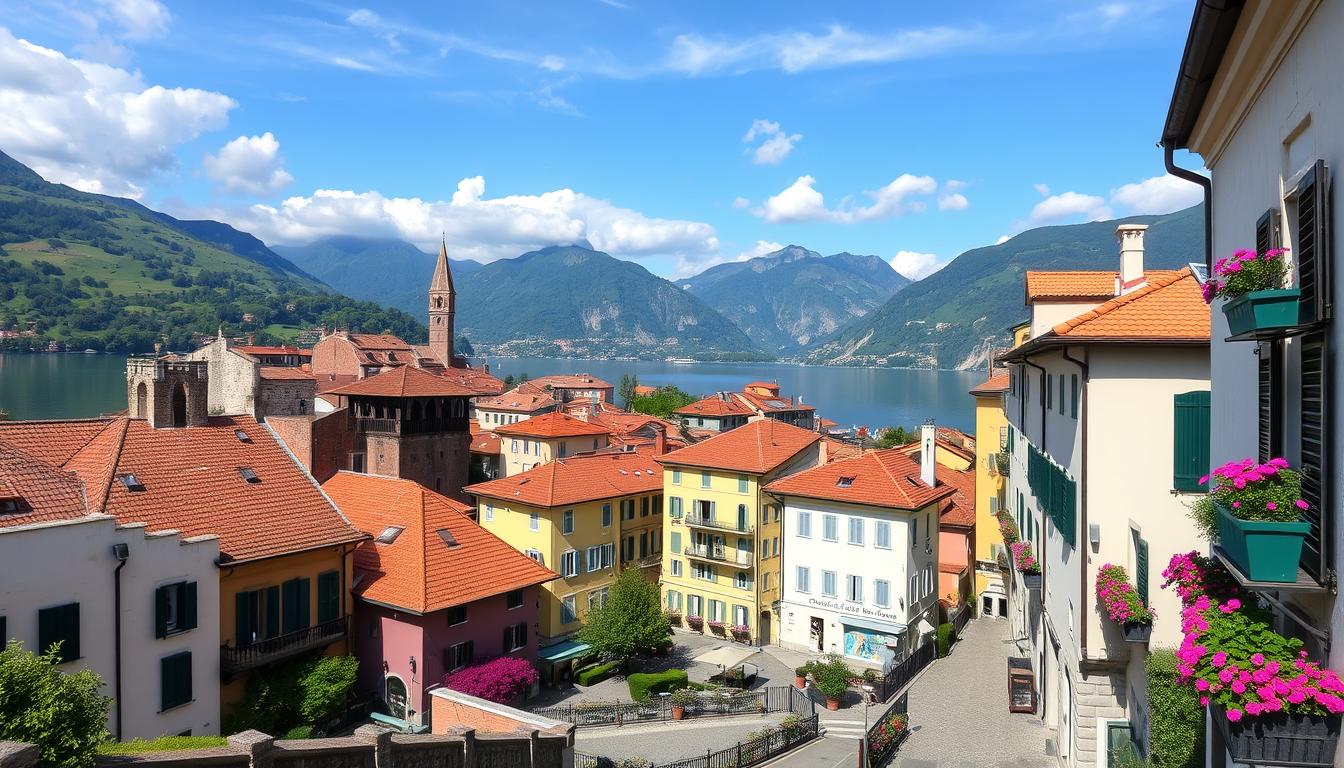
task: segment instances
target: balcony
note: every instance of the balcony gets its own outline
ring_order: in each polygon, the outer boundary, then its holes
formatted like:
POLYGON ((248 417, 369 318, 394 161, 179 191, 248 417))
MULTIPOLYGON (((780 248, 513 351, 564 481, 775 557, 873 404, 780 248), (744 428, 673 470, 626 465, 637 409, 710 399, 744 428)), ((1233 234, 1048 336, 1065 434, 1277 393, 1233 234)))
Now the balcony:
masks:
POLYGON ((396 435, 427 434, 449 432, 468 432, 468 419, 463 417, 405 420, 390 418, 379 418, 361 417, 356 419, 357 432, 364 434, 385 434, 396 435))
POLYGON ((308 651, 322 648, 343 638, 347 633, 347 617, 342 617, 315 626, 256 642, 244 647, 222 646, 220 654, 221 671, 227 675, 257 668, 308 651))
POLYGON ((736 521, 718 520, 708 516, 692 513, 684 516, 684 523, 689 526, 748 534, 753 533, 753 527, 751 523, 740 524, 736 521))
POLYGON ((684 554, 689 557, 704 560, 734 564, 739 566, 750 567, 754 566, 754 556, 753 552, 724 547, 691 544, 685 547, 684 554))

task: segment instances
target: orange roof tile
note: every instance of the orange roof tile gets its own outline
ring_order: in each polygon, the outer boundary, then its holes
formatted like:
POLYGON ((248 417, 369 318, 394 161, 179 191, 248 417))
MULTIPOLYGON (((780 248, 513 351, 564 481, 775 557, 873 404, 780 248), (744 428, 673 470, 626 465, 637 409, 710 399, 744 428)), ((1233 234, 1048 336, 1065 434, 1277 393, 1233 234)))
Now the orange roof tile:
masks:
POLYGON ((478 395, 493 396, 501 394, 504 389, 504 382, 481 368, 467 368, 451 367, 444 370, 441 375, 445 378, 475 391, 478 395))
POLYGON ((495 430, 499 435, 551 438, 609 434, 609 429, 590 423, 561 412, 550 412, 512 424, 498 426, 495 430))
POLYGON ((1072 338, 1121 338, 1207 341, 1210 337, 1210 314, 1208 306, 1203 300, 1198 282, 1189 267, 1155 276, 1151 272, 1147 276, 1147 284, 1127 294, 1113 298, 1094 309, 1055 326, 1051 332, 1057 336, 1072 338))
POLYGON ((793 398, 780 395, 763 396, 748 392, 739 392, 732 395, 748 400, 762 412, 795 411, 807 411, 816 410, 813 406, 800 402, 796 402, 793 398))
POLYGON ((341 508, 355 526, 373 538, 390 526, 399 526, 403 529, 389 545, 370 540, 362 543, 355 552, 355 567, 369 575, 356 590, 363 599, 423 614, 550 581, 559 575, 529 558, 467 517, 472 508, 433 492, 412 481, 341 471, 325 482, 322 488, 341 508), (445 533, 455 544, 445 542, 445 533))
POLYGON ((1009 373, 991 375, 988 379, 972 388, 969 392, 973 395, 987 395, 1000 394, 1008 389, 1009 385, 1009 373))
POLYGON ((331 394, 349 396, 402 397, 418 397, 473 396, 478 394, 475 390, 421 369, 402 365, 327 391, 331 394))
POLYGON ((862 448, 847 442, 830 437, 824 437, 823 440, 827 446, 827 460, 831 462, 855 457, 860 455, 864 452, 862 448))
POLYGON ((310 371, 295 367, 275 366, 261 366, 259 369, 260 378, 268 380, 304 380, 315 381, 314 375, 310 371))
POLYGON ((0 501, 17 501, 17 512, 5 514, 4 507, 0 507, 0 528, 84 517, 89 514, 84 483, 73 474, 34 457, 11 444, 0 441, 0 501))
POLYGON ((358 349, 369 351, 412 351, 412 347, 406 342, 393 334, 366 334, 352 333, 347 337, 358 349))
POLYGON ((759 474, 768 473, 786 462, 822 438, 819 433, 767 419, 763 419, 714 436, 690 446, 658 457, 661 463, 729 470, 759 474))
MULTIPOLYGON (((1104 300, 1115 296, 1118 273, 1113 271, 1036 271, 1028 270, 1025 282, 1027 301, 1044 300, 1104 300)), ((1148 280, 1166 277, 1175 274, 1176 270, 1150 270, 1144 273, 1148 280)))
POLYGON ((754 412, 731 395, 725 397, 715 394, 677 409, 674 413, 688 416, 717 417, 736 415, 749 416, 754 412))
POLYGON ((109 426, 108 419, 76 419, 72 420, 9 421, 0 420, 0 439, 8 442, 32 456, 54 465, 61 466, 96 436, 109 426))
POLYGON ((558 404, 548 393, 533 391, 524 391, 517 388, 493 397, 478 398, 475 402, 476 408, 502 411, 526 413, 533 413, 544 408, 553 408, 558 404))
POLYGON ((498 455, 501 451, 501 441, 499 437, 492 432, 485 431, 473 436, 469 451, 473 453, 488 455, 498 455))
POLYGON ((931 488, 920 480, 920 464, 897 448, 869 452, 857 457, 828 463, 775 481, 766 486, 767 491, 779 494, 906 510, 916 510, 954 494, 957 488, 943 482, 931 488))
POLYGON ((935 468, 935 475, 938 481, 951 487, 955 490, 940 506, 939 516, 941 525, 970 529, 975 526, 975 476, 974 469, 959 471, 938 464, 935 468))
POLYGON ((562 374, 542 376, 530 379, 527 383, 539 387, 549 386, 554 389, 614 389, 612 384, 589 374, 583 373, 576 374, 562 374))
POLYGON ((476 496, 516 502, 539 507, 554 507, 637 494, 659 492, 662 488, 662 470, 647 452, 624 452, 589 454, 554 460, 522 473, 469 486, 463 490, 476 496))
POLYGON ((312 350, 289 346, 240 345, 230 347, 231 350, 250 355, 294 355, 302 357, 312 357, 312 350))

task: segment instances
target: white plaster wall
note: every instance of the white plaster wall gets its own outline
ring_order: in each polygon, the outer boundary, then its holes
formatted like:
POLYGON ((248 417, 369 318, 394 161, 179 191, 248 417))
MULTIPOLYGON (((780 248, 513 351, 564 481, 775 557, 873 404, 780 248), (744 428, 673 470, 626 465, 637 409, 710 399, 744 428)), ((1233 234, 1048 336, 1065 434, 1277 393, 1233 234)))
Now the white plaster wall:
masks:
MULTIPOLYGON (((92 669, 104 680, 103 693, 111 698, 114 692, 114 542, 127 543, 130 555, 121 573, 122 621, 123 738, 150 738, 189 730, 196 735, 219 734, 219 606, 218 541, 212 536, 182 540, 172 531, 145 535, 143 524, 117 527, 112 516, 96 515, 76 520, 0 529, 0 563, 4 563, 6 576, 0 583, 0 615, 6 616, 7 634, 35 651, 38 640, 38 609, 74 602, 80 604, 80 659, 62 666, 63 670, 92 669), (162 639, 154 638, 154 589, 180 581, 197 581, 197 629, 162 639), (185 650, 192 652, 194 702, 160 713, 160 659, 185 650)), ((109 732, 115 727, 115 705, 108 717, 109 732)))
MULTIPOLYGON (((1030 323, 1029 338, 1036 338, 1050 331, 1055 325, 1073 318, 1098 306, 1102 303, 1098 301, 1082 302, 1066 302, 1038 301, 1030 305, 1032 315, 1030 323)), ((1118 245, 1115 266, 1119 267, 1118 245)))

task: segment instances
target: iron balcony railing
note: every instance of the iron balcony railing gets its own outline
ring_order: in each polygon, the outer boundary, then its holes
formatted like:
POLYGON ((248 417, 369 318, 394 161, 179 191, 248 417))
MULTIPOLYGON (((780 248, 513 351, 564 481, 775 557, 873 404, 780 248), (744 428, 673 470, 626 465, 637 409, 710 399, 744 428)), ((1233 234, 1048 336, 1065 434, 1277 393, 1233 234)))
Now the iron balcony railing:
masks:
POLYGON ((361 417, 356 419, 358 432, 380 434, 421 434, 445 432, 468 432, 468 418, 460 417, 411 420, 403 420, 391 418, 381 418, 361 417))
POLYGON ((226 675, 260 667, 307 651, 324 647, 347 635, 347 617, 342 617, 321 624, 272 638, 258 641, 242 647, 225 645, 221 647, 221 669, 226 675))
POLYGON ((721 562, 731 563, 742 566, 752 566, 754 562, 753 552, 724 547, 690 544, 683 550, 688 557, 721 562))
POLYGON ((709 528, 744 533, 751 533, 754 529, 750 522, 720 520, 706 516, 693 513, 685 515, 684 521, 687 526, 709 528))

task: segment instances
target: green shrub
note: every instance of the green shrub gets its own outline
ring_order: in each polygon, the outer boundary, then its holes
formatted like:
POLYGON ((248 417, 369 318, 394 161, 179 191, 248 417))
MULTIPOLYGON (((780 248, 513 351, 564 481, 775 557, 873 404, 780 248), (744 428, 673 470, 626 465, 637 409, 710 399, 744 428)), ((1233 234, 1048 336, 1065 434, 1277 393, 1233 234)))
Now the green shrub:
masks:
POLYGON ((588 686, 593 685, 607 679, 618 672, 622 664, 621 660, 615 660, 592 666, 578 671, 575 675, 575 682, 579 685, 588 686))
POLYGON ((953 625, 950 623, 942 623, 937 628, 937 653, 938 657, 946 657, 955 638, 953 625))
POLYGON ((842 699, 848 687, 850 680, 855 676, 844 661, 842 657, 833 653, 825 656, 823 660, 814 662, 812 666, 812 673, 818 690, 829 699, 842 699))
POLYGON ((1181 683, 1176 668, 1175 651, 1168 649, 1154 649, 1147 659, 1147 684, 1149 704, 1150 752, 1149 758, 1156 768, 1195 768, 1203 763, 1204 749, 1204 709, 1199 705, 1198 696, 1193 687, 1181 683))
POLYGON ((691 687, 687 687, 674 690, 670 697, 670 702, 673 706, 684 707, 695 705, 698 701, 697 691, 691 687))
POLYGON ((686 687, 688 683, 688 673, 684 670, 673 669, 658 673, 637 673, 628 675, 627 679, 630 695, 634 701, 644 701, 652 694, 657 694, 671 691, 686 687))
POLYGON ((282 739, 291 740, 299 740, 310 739, 314 737, 315 733, 313 726, 309 725, 302 725, 291 729, 281 736, 282 739))
POLYGON ((35 744, 40 750, 39 764, 47 768, 88 768, 93 765, 97 748, 106 736, 106 721, 111 700, 99 693, 104 684, 95 672, 88 670, 67 674, 60 671, 58 645, 54 645, 42 656, 24 650, 18 641, 11 640, 0 653, 0 741, 17 741, 35 744))
POLYGON ((300 726, 311 726, 318 729, 342 714, 348 697, 356 682, 359 662, 352 656, 313 656, 286 661, 269 669, 265 673, 249 676, 244 698, 224 720, 224 732, 232 733, 253 729, 269 734, 284 734, 300 726))
POLYGON ((103 755, 132 754, 149 752, 188 750, 219 747, 227 745, 227 739, 221 736, 162 736, 153 740, 135 739, 128 742, 105 742, 97 747, 98 754, 103 755))

